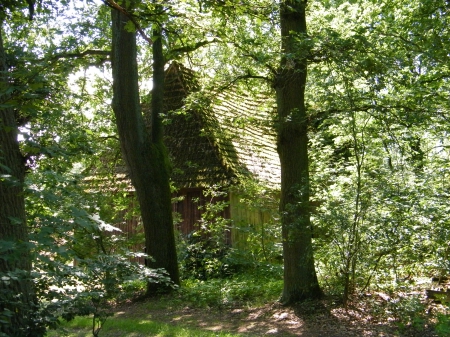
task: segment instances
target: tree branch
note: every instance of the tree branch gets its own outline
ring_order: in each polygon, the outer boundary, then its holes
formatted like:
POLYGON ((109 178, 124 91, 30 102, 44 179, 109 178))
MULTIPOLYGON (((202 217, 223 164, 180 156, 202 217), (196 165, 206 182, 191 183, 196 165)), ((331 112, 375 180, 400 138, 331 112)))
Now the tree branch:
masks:
POLYGON ((241 80, 248 79, 261 79, 270 83, 274 82, 269 78, 264 76, 257 75, 253 75, 249 73, 246 73, 248 74, 238 76, 226 84, 218 88, 219 92, 227 89, 232 86, 237 82, 241 80))
POLYGON ((206 45, 214 43, 219 42, 219 40, 215 38, 212 40, 208 40, 200 41, 192 45, 186 45, 179 48, 176 48, 170 51, 169 55, 177 55, 192 52, 206 45))
MULTIPOLYGON (((238 49, 244 52, 243 56, 249 57, 255 61, 259 63, 261 62, 260 58, 258 58, 258 56, 251 53, 250 53, 237 43, 236 42, 232 42, 231 44, 238 49)), ((263 63, 263 66, 270 70, 271 73, 276 76, 278 73, 276 69, 269 64, 267 63, 263 63)))
POLYGON ((56 54, 54 55, 48 59, 44 58, 40 59, 37 60, 39 61, 43 61, 47 60, 56 61, 60 59, 67 58, 82 58, 86 56, 90 56, 94 55, 99 56, 108 56, 108 58, 111 54, 111 51, 103 50, 97 50, 89 49, 82 52, 78 52, 64 53, 56 54))
POLYGON ((118 4, 113 0, 103 0, 106 5, 120 12, 128 18, 134 25, 136 29, 139 33, 143 39, 151 45, 153 42, 145 33, 142 28, 132 14, 118 4))
POLYGON ((112 135, 110 136, 100 136, 99 139, 104 140, 113 139, 119 141, 120 141, 119 137, 112 135))

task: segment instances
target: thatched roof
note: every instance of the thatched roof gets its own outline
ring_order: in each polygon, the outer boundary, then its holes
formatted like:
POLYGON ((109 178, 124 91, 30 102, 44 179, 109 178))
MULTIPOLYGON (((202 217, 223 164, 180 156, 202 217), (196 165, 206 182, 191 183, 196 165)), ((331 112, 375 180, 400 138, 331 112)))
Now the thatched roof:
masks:
POLYGON ((271 187, 278 187, 280 180, 280 165, 276 149, 276 137, 270 121, 274 103, 265 97, 255 98, 238 94, 231 90, 218 93, 198 104, 190 104, 189 107, 184 106, 185 99, 191 94, 196 92, 199 88, 195 78, 195 73, 178 63, 173 62, 166 71, 165 94, 165 101, 168 123, 165 127, 165 140, 174 168, 172 178, 179 187, 202 187, 214 184, 228 184, 234 179, 238 180, 243 177, 251 177, 271 187))

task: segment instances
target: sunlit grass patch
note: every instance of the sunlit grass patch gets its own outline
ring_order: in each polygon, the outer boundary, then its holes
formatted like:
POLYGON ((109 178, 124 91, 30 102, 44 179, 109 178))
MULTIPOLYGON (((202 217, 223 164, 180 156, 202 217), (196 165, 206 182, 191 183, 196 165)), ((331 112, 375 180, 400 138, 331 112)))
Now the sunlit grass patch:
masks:
MULTIPOLYGON (((198 337, 238 337, 242 335, 224 332, 200 330, 196 328, 187 326, 178 326, 145 319, 135 318, 137 319, 114 317, 106 321, 99 335, 103 337, 145 337, 149 336, 162 337, 198 337)), ((62 336, 71 337, 92 337, 92 318, 88 317, 76 317, 73 321, 64 323, 61 328, 65 330, 65 334, 62 330, 48 332, 48 337, 58 337, 62 336)))

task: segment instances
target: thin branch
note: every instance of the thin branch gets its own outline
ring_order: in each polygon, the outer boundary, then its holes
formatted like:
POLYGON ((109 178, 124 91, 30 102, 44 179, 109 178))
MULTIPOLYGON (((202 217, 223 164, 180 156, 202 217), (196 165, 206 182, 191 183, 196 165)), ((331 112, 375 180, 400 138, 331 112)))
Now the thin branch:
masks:
MULTIPOLYGON (((251 53, 250 53, 237 43, 235 42, 231 42, 232 45, 238 49, 246 53, 242 55, 248 57, 259 63, 261 62, 260 58, 258 58, 258 56, 251 53)), ((269 64, 267 63, 263 63, 263 66, 270 70, 271 73, 276 76, 278 73, 276 69, 269 64)))
POLYGON ((405 43, 415 47, 416 49, 416 51, 423 52, 423 50, 422 46, 416 43, 411 41, 404 37, 399 34, 395 34, 391 32, 387 33, 383 32, 379 32, 378 34, 385 37, 393 37, 399 39, 405 43))
POLYGON ((274 82, 269 78, 264 76, 256 75, 251 75, 249 72, 249 74, 237 76, 232 80, 226 84, 218 88, 219 91, 223 91, 234 85, 237 82, 241 80, 248 79, 261 79, 270 83, 274 82))
MULTIPOLYGON (((371 104, 367 104, 359 106, 356 103, 353 107, 349 107, 341 109, 333 108, 327 110, 323 110, 317 111, 309 116, 311 122, 320 120, 325 118, 331 115, 340 113, 361 111, 368 112, 372 110, 382 111, 397 110, 402 110, 410 112, 424 112, 428 110, 422 109, 422 110, 399 104, 400 105, 391 105, 371 104)), ((410 127, 411 125, 406 123, 401 120, 397 120, 398 123, 406 127, 410 127)), ((378 119, 378 116, 372 115, 372 117, 378 119)))
POLYGON ((130 19, 139 33, 143 39, 151 45, 153 42, 145 33, 142 28, 132 14, 119 5, 113 0, 103 0, 106 5, 118 11, 124 15, 129 19, 130 19))
POLYGON ((450 78, 450 73, 442 73, 435 77, 428 79, 419 79, 417 82, 421 84, 433 83, 439 81, 444 80, 450 78))
POLYGON ((119 138, 119 137, 112 135, 110 136, 102 136, 98 138, 102 140, 113 139, 119 141, 120 141, 119 138))
POLYGON ((39 59, 36 61, 44 61, 48 60, 50 61, 54 61, 65 58, 82 58, 86 56, 98 55, 99 56, 110 56, 111 51, 103 50, 97 50, 89 49, 82 52, 62 53, 53 55, 52 57, 39 59))
POLYGON ((321 122, 326 118, 333 115, 341 113, 349 112, 362 111, 366 111, 366 112, 376 107, 376 105, 365 105, 361 106, 355 106, 351 108, 350 107, 342 109, 333 108, 328 110, 324 110, 316 111, 309 115, 309 119, 310 125, 313 125, 313 123, 321 122))
POLYGON ((196 43, 193 45, 186 45, 182 47, 178 48, 176 48, 170 51, 170 54, 175 55, 177 55, 192 52, 206 45, 219 42, 221 41, 215 38, 212 40, 208 40, 200 41, 196 43))

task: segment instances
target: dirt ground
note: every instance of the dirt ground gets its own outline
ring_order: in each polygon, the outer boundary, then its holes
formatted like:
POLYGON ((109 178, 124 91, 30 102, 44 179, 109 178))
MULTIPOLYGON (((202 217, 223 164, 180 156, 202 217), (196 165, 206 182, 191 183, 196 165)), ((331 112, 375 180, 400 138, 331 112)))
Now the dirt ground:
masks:
MULTIPOLYGON (((364 301, 354 302, 345 309, 334 303, 332 299, 305 303, 291 308, 284 307, 277 303, 268 304, 259 308, 238 307, 217 309, 213 308, 200 309, 187 307, 180 309, 157 309, 158 305, 152 310, 152 303, 146 303, 145 308, 138 303, 131 303, 117 309, 116 316, 130 316, 135 317, 143 314, 151 319, 170 324, 186 326, 213 331, 226 331, 251 336, 273 336, 333 337, 372 336, 417 336, 426 337, 437 336, 433 331, 430 321, 426 319, 417 327, 406 326, 400 329, 398 322, 389 315, 380 315, 381 319, 375 317, 367 312, 373 311, 367 307, 364 301), (145 309, 145 314, 141 311, 145 309)), ((383 305, 383 299, 379 298, 378 304, 383 305)), ((428 307, 428 313, 433 309, 428 307)))

